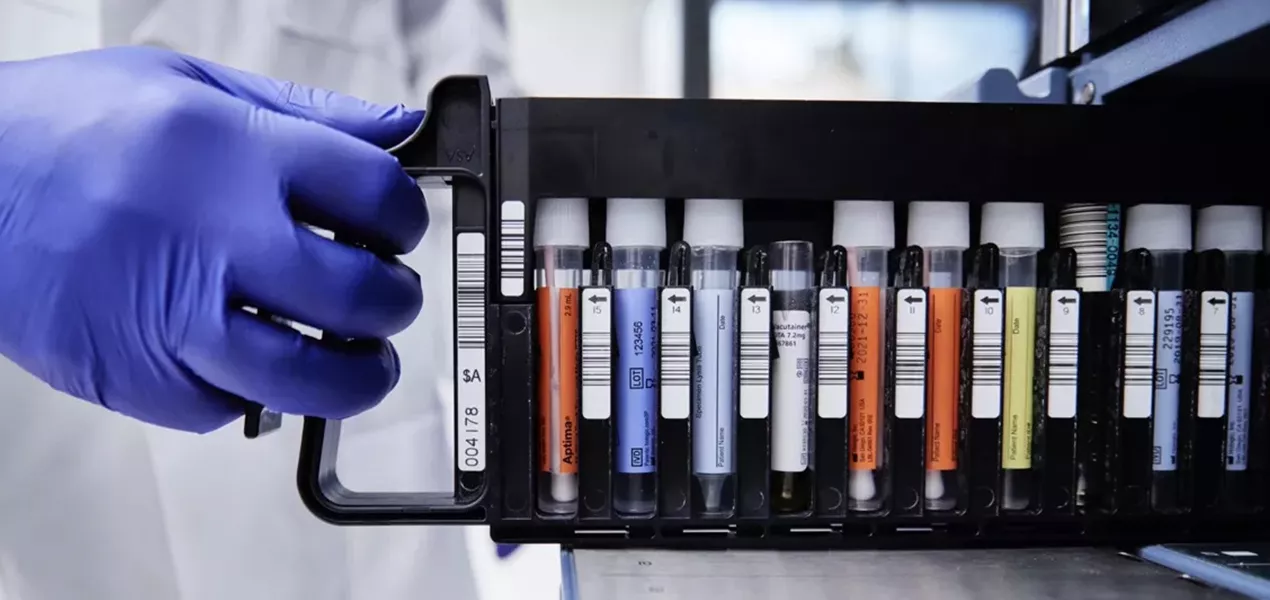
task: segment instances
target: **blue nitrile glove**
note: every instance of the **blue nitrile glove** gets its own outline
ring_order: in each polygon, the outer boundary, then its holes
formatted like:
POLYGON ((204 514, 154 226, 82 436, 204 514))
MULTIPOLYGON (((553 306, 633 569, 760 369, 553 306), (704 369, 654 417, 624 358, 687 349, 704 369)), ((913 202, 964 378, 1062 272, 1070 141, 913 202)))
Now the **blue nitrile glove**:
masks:
POLYGON ((399 380, 399 360, 385 338, 405 328, 417 315, 423 299, 418 275, 361 249, 330 241, 296 224, 296 220, 352 236, 383 255, 407 253, 420 241, 429 220, 421 191, 383 147, 402 141, 421 123, 422 114, 260 77, 159 49, 131 47, 86 52, 24 62, 0 63, 0 353, 61 391, 149 423, 201 433, 215 429, 242 415, 241 397, 285 413, 344 418, 376 405, 399 380), (326 345, 233 308, 243 303, 346 337, 371 340, 352 348, 326 345))

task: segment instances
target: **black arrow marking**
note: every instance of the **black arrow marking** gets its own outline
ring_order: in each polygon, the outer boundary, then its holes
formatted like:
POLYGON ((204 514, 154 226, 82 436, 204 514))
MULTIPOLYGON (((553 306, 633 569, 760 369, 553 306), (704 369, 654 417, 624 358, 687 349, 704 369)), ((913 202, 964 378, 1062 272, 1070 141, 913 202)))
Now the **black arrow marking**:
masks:
POLYGON ((1000 298, 993 296, 983 296, 980 302, 986 305, 991 304, 995 304, 1000 302, 1000 298))
POLYGON ((865 375, 864 371, 856 371, 852 373, 852 378, 856 380, 865 380, 865 375))
POLYGON ((831 295, 826 298, 828 302, 833 303, 837 303, 845 301, 845 298, 841 296, 837 296, 831 295))
POLYGON ((1222 305, 1226 304, 1226 298, 1213 297, 1207 302, 1213 306, 1222 305))
POLYGON ((1149 297, 1141 297, 1141 296, 1134 299, 1134 303, 1140 306, 1146 304, 1153 304, 1153 299, 1149 297))
POLYGON ((768 298, 756 295, 751 295, 747 300, 752 303, 765 302, 768 298))
POLYGON ((608 298, 606 297, 601 297, 597 295, 592 295, 589 299, 593 304, 603 302, 607 302, 608 298))
POLYGON ((680 302, 684 301, 688 298, 681 296, 677 295, 673 295, 669 297, 669 301, 676 304, 680 302))
POLYGON ((1072 297, 1063 296, 1058 299, 1059 304, 1067 305, 1076 302, 1076 298, 1072 297))
POLYGON ((911 295, 904 298, 904 302, 911 304, 919 303, 923 302, 923 298, 921 296, 911 295))

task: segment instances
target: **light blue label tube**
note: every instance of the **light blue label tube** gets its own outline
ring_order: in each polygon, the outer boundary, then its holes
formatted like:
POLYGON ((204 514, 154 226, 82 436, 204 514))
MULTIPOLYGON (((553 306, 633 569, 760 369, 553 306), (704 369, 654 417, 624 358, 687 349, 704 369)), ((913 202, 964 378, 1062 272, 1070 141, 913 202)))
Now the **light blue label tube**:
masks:
POLYGON ((693 321, 694 358, 695 366, 692 423, 693 455, 693 472, 700 474, 728 474, 734 472, 732 444, 734 421, 733 399, 735 394, 735 345, 736 317, 734 304, 736 300, 735 292, 728 290, 697 290, 695 294, 693 321))
POLYGON ((1234 316, 1230 334, 1232 353, 1228 393, 1227 428, 1227 471, 1243 471, 1247 469, 1248 432, 1250 416, 1251 366, 1254 296, 1253 292, 1234 292, 1232 296, 1232 308, 1234 316))
POLYGON ((1157 316, 1156 362, 1154 375, 1155 387, 1153 431, 1154 435, 1153 469, 1157 471, 1175 471, 1177 467, 1177 452, 1180 373, 1182 360, 1181 342, 1182 336, 1182 293, 1178 291, 1158 291, 1157 298, 1159 310, 1157 316))
POLYGON ((658 291, 654 288, 615 289, 615 315, 617 326, 616 418, 617 440, 616 470, 620 473, 633 474, 654 473, 656 461, 657 378, 658 336, 658 291))

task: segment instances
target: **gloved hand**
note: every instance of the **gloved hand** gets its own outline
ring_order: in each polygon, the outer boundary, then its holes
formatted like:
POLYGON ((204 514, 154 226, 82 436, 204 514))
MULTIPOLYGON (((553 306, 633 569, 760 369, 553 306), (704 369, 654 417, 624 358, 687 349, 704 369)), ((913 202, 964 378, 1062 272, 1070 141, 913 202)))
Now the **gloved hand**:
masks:
POLYGON ((344 418, 376 405, 399 380, 399 362, 386 337, 405 328, 421 310, 422 294, 418 275, 387 256, 409 252, 421 239, 429 218, 420 190, 391 155, 380 149, 404 140, 420 124, 423 113, 373 105, 333 93, 260 77, 160 49, 129 47, 0 64, 0 353, 61 391, 148 423, 200 433, 215 429, 242 415, 241 397, 285 413, 344 418), (240 310, 242 303, 345 337, 371 340, 350 347, 323 343, 240 310), (328 240, 297 224, 297 220, 353 237, 376 253, 328 240))

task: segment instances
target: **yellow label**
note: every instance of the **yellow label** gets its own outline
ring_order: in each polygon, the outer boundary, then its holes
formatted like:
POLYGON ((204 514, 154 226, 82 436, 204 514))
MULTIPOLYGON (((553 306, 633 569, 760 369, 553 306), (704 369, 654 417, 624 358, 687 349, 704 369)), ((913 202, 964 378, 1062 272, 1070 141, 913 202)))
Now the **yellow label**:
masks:
POLYGON ((1031 468, 1033 413, 1033 396, 1036 288, 1006 288, 1004 380, 1003 434, 1002 467, 1009 470, 1025 470, 1031 468))

